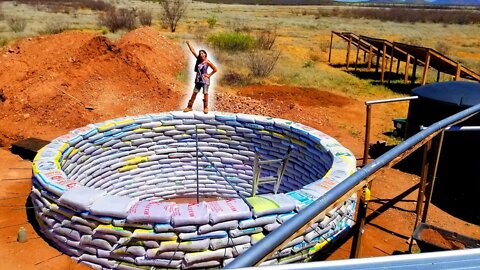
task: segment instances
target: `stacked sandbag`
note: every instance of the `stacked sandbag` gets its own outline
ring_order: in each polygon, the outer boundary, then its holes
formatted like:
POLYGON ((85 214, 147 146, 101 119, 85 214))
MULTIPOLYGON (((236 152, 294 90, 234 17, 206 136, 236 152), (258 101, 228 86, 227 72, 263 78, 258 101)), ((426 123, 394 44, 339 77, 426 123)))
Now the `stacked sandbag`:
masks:
MULTIPOLYGON (((31 197, 42 232, 61 250, 80 262, 95 268, 144 269, 151 267, 187 269, 217 267, 225 265, 352 174, 355 169, 355 157, 331 137, 301 124, 281 119, 253 115, 218 113, 170 112, 131 117, 124 117, 80 128, 56 139, 39 151, 34 160, 31 197), (272 194, 273 185, 261 185, 257 196, 252 196, 253 164, 256 154, 263 160, 284 158, 290 149, 291 153, 278 193, 272 194), (192 203, 197 196, 208 200, 192 203)), ((294 239, 263 264, 267 265, 305 261, 352 226, 356 200, 355 195, 310 226, 303 235, 294 239)), ((279 164, 262 165, 261 177, 277 175, 279 164)))

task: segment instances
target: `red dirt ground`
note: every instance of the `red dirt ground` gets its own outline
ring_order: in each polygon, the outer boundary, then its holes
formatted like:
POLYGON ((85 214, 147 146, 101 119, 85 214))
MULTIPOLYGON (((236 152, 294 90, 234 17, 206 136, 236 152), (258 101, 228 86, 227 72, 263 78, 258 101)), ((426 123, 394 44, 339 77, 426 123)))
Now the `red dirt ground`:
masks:
MULTIPOLYGON (((0 51, 0 91, 7 99, 0 103, 0 147, 0 179, 0 253, 1 269, 86 269, 51 247, 36 234, 27 219, 24 205, 30 188, 31 164, 10 153, 7 149, 13 142, 30 137, 50 140, 80 126, 122 116, 176 110, 184 106, 180 100, 191 92, 191 87, 176 80, 176 72, 183 71, 186 60, 183 50, 173 41, 163 37, 161 32, 147 27, 130 32, 115 42, 91 33, 74 32, 24 39, 0 51), (19 226, 26 226, 30 240, 26 243, 16 243, 16 237, 19 226)), ((334 93, 328 89, 319 89, 264 85, 239 88, 227 88, 217 87, 214 110, 268 115, 288 119, 306 124, 325 132, 350 149, 360 159, 362 155, 363 146, 365 110, 363 97, 350 97, 334 93)), ((409 250, 407 241, 413 232, 415 203, 417 191, 413 191, 385 211, 378 211, 384 205, 419 182, 417 176, 390 169, 378 174, 373 184, 372 201, 369 205, 370 218, 364 236, 362 257, 382 256, 409 250)), ((429 213, 428 222, 442 228, 480 239, 480 227, 455 218, 432 206, 429 213)), ((392 115, 406 110, 404 105, 379 106, 374 109, 373 142, 391 123, 392 115)), ((348 258, 351 244, 351 238, 328 258, 341 259, 348 258)))

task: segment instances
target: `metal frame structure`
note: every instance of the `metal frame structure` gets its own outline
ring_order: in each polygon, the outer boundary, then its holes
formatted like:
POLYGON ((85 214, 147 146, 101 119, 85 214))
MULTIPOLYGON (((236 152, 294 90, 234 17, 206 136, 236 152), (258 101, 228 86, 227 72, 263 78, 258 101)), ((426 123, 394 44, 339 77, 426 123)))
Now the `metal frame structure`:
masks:
MULTIPOLYGON (((271 233, 262 240, 257 243, 225 267, 228 269, 247 267, 257 265, 264 261, 294 238, 303 233, 305 229, 318 220, 322 214, 342 202, 353 194, 368 186, 373 179, 374 175, 384 168, 390 168, 425 144, 424 151, 424 159, 422 169, 422 176, 417 204, 421 205, 417 209, 417 221, 419 218, 424 196, 427 180, 431 181, 426 196, 428 199, 431 195, 436 167, 438 163, 439 151, 442 141, 445 128, 455 125, 475 115, 480 112, 480 104, 471 107, 433 124, 429 127, 419 132, 398 145, 371 162, 347 178, 321 197, 271 233)), ((358 238, 356 244, 351 247, 357 256, 360 252, 363 228, 359 227, 356 237, 358 238)), ((357 223, 361 223, 366 217, 357 215, 357 223)), ((429 206, 427 204, 423 213, 423 217, 426 217, 426 212, 429 206)), ((368 203, 368 201, 363 201, 361 203, 368 203)), ((301 269, 305 269, 303 264, 301 269)), ((424 200, 429 202, 429 199, 424 200)))
POLYGON ((267 266, 260 268, 263 270, 291 270, 295 269, 310 270, 332 269, 339 270, 370 269, 368 270, 383 270, 387 269, 406 270, 416 269, 423 270, 456 269, 478 269, 480 266, 480 249, 468 249, 464 250, 445 251, 430 253, 411 254, 392 256, 387 256, 355 259, 305 263, 299 264, 294 264, 267 266))
POLYGON ((358 54, 361 49, 364 53, 364 61, 368 53, 368 66, 367 70, 370 71, 372 63, 373 55, 376 55, 376 67, 375 72, 378 73, 381 58, 381 71, 380 80, 382 84, 385 79, 385 73, 389 64, 388 83, 390 83, 394 60, 397 60, 396 71, 398 75, 400 66, 400 62, 405 62, 404 83, 408 82, 410 62, 413 62, 411 84, 415 84, 417 66, 423 66, 423 74, 421 80, 422 85, 427 84, 427 77, 429 68, 431 67, 437 70, 437 83, 440 79, 440 73, 452 75, 454 80, 458 80, 462 78, 476 81, 480 81, 480 74, 479 74, 455 61, 435 49, 396 42, 392 42, 388 40, 360 35, 357 35, 351 32, 344 32, 332 31, 330 42, 328 62, 331 63, 331 55, 333 36, 335 35, 347 42, 346 63, 346 68, 348 71, 350 60, 350 53, 352 45, 357 47, 357 55, 355 61, 355 71, 358 63, 358 54))

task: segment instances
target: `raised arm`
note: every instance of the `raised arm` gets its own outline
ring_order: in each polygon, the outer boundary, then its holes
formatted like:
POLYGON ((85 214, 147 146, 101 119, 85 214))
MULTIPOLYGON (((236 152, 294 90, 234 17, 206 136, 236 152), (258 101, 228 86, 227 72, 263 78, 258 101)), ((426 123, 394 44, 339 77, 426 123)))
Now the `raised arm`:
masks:
POLYGON ((188 46, 191 52, 195 57, 196 59, 198 57, 197 53, 195 51, 189 42, 190 41, 186 41, 186 43, 188 46))

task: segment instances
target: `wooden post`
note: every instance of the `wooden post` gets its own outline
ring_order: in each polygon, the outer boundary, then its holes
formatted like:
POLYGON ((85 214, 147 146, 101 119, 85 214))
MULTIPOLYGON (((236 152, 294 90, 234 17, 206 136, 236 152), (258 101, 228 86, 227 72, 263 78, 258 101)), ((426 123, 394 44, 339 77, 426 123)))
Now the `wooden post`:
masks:
POLYGON ((373 55, 373 48, 371 44, 369 47, 368 63, 367 67, 367 71, 370 71, 371 69, 372 60, 373 56, 372 53, 373 55))
POLYGON ((405 65, 405 72, 404 83, 406 84, 408 82, 409 68, 410 62, 410 58, 411 58, 409 54, 408 53, 405 65))
POLYGON ((366 60, 366 56, 367 52, 365 50, 363 53, 363 62, 367 61, 366 60))
POLYGON ((362 246, 361 244, 364 231, 366 216, 368 205, 370 191, 366 185, 363 190, 363 193, 360 197, 360 203, 358 208, 357 217, 357 232, 354 236, 352 242, 352 246, 350 254, 350 258, 359 258, 361 255, 361 250, 362 246))
POLYGON ((384 76, 386 61, 386 43, 384 40, 383 44, 382 53, 382 58, 381 75, 381 83, 385 82, 384 81, 384 76))
POLYGON ((414 227, 415 229, 419 221, 423 203, 424 203, 424 198, 426 182, 428 177, 428 170, 430 161, 429 158, 430 152, 432 145, 432 140, 429 140, 424 146, 421 175, 419 190, 417 198, 416 211, 415 210, 416 215, 416 219, 415 221, 414 227))
POLYGON ((457 63, 456 75, 455 76, 455 81, 458 81, 460 79, 461 71, 461 64, 459 63, 457 63))
POLYGON ((440 78, 440 74, 441 74, 440 70, 437 70, 437 75, 436 82, 439 82, 440 78))
POLYGON ((350 35, 348 42, 347 48, 346 61, 346 68, 348 71, 349 65, 350 50, 351 48, 352 38, 350 35))
POLYGON ((443 143, 445 129, 441 133, 434 138, 433 147, 434 152, 430 158, 435 159, 430 163, 429 174, 429 182, 427 186, 424 210, 422 214, 422 222, 426 222, 428 211, 432 196, 439 162, 443 143))
POLYGON ((370 137, 371 116, 371 105, 367 104, 366 107, 366 119, 365 138, 364 144, 363 161, 363 165, 366 165, 368 160, 368 153, 370 137))
POLYGON ((412 73, 411 84, 415 84, 416 78, 416 71, 418 63, 418 62, 417 58, 414 58, 413 68, 412 73))
POLYGON ((332 49, 333 35, 333 30, 331 33, 331 36, 329 48, 329 52, 328 63, 332 62, 331 61, 331 53, 332 49))
POLYGON ((357 46, 358 44, 357 48, 355 62, 355 67, 354 69, 356 72, 357 68, 358 61, 359 55, 360 45, 358 42, 357 46))
POLYGON ((376 56, 376 60, 375 73, 377 74, 379 69, 380 57, 379 52, 378 50, 376 56))
POLYGON ((397 59, 397 63, 396 72, 397 76, 399 74, 400 62, 401 62, 400 59, 397 59))
POLYGON ((424 63, 425 63, 424 68, 422 79, 422 85, 425 85, 427 80, 428 71, 429 67, 430 59, 431 57, 430 52, 428 49, 427 54, 424 63))
POLYGON ((390 63, 389 74, 388 79, 388 83, 389 85, 391 81, 392 67, 393 69, 394 54, 395 46, 396 45, 392 44, 391 56, 390 63))

